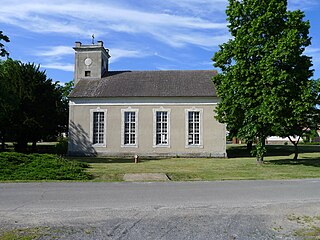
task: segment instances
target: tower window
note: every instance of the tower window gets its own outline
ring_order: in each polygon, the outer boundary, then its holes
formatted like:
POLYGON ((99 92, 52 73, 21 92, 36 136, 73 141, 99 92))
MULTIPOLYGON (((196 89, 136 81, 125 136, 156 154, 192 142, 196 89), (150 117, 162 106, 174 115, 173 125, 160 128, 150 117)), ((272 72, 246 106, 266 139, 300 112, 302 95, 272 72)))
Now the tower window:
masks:
POLYGON ((91 71, 85 71, 85 77, 90 77, 91 75, 91 71))

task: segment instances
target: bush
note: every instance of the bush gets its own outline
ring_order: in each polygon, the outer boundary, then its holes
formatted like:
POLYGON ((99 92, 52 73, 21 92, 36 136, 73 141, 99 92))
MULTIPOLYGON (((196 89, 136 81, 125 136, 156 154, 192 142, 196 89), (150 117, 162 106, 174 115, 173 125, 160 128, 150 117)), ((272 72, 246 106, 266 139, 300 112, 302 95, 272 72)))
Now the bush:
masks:
POLYGON ((55 153, 59 155, 63 155, 62 156, 67 154, 68 148, 68 139, 66 138, 60 138, 58 142, 55 146, 55 153))
POLYGON ((64 158, 49 154, 25 154, 13 152, 4 152, 0 154, 0 180, 68 180, 87 180, 91 179, 91 175, 84 171, 86 167, 87 169, 88 164, 64 159, 64 158))

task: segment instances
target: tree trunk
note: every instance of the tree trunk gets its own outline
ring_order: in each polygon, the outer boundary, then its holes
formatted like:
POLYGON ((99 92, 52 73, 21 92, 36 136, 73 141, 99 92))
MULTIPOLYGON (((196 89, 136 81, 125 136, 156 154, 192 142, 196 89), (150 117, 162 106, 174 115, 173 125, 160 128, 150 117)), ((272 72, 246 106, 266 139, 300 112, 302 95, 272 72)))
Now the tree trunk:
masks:
POLYGON ((264 162, 264 158, 262 157, 257 157, 256 163, 259 165, 262 165, 264 162))
POLYGON ((247 144, 247 150, 250 154, 252 150, 253 141, 252 143, 252 141, 248 141, 247 144))
POLYGON ((258 143, 256 145, 256 158, 257 164, 260 164, 258 165, 265 163, 263 162, 264 160, 264 156, 266 151, 265 146, 265 139, 263 136, 262 138, 258 138, 258 143))
POLYGON ((15 151, 17 152, 26 153, 27 151, 27 146, 28 142, 25 140, 18 140, 16 145, 15 146, 15 151))
POLYGON ((294 156, 293 160, 295 161, 298 160, 298 156, 299 152, 298 149, 298 145, 300 137, 300 135, 297 141, 293 141, 290 137, 290 136, 288 137, 290 141, 294 146, 294 156))
POLYGON ((27 138, 22 134, 19 134, 17 137, 15 146, 14 147, 16 152, 26 153, 27 152, 28 144, 27 138))
POLYGON ((1 142, 1 150, 4 151, 5 151, 5 140, 3 136, 2 135, 1 142))
POLYGON ((32 151, 33 153, 36 152, 36 142, 38 141, 33 141, 32 144, 32 151))
POLYGON ((294 144, 295 150, 293 161, 294 159, 295 161, 298 160, 298 153, 299 155, 298 148, 298 143, 297 142, 294 144))

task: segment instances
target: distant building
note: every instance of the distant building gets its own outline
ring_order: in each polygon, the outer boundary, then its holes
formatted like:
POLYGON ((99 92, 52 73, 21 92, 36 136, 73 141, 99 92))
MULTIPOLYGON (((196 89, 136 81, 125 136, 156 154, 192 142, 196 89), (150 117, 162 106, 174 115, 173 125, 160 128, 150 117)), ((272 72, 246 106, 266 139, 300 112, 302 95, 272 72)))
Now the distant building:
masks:
POLYGON ((217 72, 211 71, 108 71, 109 50, 105 49, 100 40, 97 44, 86 45, 76 42, 75 51, 75 87, 70 96, 69 131, 69 155, 78 155, 130 156, 137 155, 142 156, 177 156, 200 157, 226 157, 226 132, 225 125, 218 122, 214 117, 214 110, 219 100, 212 82, 212 78, 217 72))

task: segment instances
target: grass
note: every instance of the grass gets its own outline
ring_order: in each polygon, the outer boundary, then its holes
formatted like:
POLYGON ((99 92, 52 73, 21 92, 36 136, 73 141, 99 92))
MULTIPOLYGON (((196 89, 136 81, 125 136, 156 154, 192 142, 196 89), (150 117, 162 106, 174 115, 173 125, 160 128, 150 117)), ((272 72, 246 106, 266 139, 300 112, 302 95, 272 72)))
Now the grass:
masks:
POLYGON ((92 234, 95 229, 97 228, 93 227, 85 227, 75 228, 71 226, 54 227, 42 226, 38 226, 36 227, 18 228, 10 229, 6 229, 0 228, 0 240, 23 240, 46 239, 59 239, 67 237, 65 236, 70 236, 70 239, 76 238, 72 235, 83 234, 88 235, 92 234))
POLYGON ((268 152, 264 165, 257 165, 255 159, 246 151, 245 146, 238 146, 231 145, 228 149, 228 159, 198 158, 179 158, 157 159, 151 160, 143 159, 137 164, 133 164, 133 159, 119 158, 72 158, 70 159, 89 163, 88 172, 93 175, 95 181, 122 181, 124 173, 166 173, 172 181, 197 181, 228 180, 280 179, 315 178, 320 178, 320 146, 300 146, 299 161, 292 161, 294 151, 292 146, 268 146, 268 152))
POLYGON ((293 146, 277 146, 267 145, 268 150, 264 165, 257 165, 255 160, 246 149, 245 145, 229 145, 227 150, 229 158, 225 159, 209 158, 178 158, 156 159, 141 159, 140 163, 134 164, 133 158, 103 158, 95 157, 73 158, 62 158, 55 155, 45 154, 21 154, 13 152, 7 153, 0 153, 0 181, 23 180, 79 180, 108 181, 123 181, 124 174, 129 173, 165 173, 172 181, 200 181, 223 180, 240 180, 273 179, 320 178, 320 145, 300 145, 299 161, 292 161, 294 151, 293 146))
POLYGON ((15 180, 88 180, 92 177, 89 173, 85 172, 85 168, 89 166, 86 164, 68 160, 55 155, 45 154, 24 154, 12 152, 4 152, 0 154, 0 181, 15 180))
POLYGON ((27 240, 38 239, 42 236, 46 235, 43 230, 44 228, 37 227, 35 228, 31 228, 15 229, 7 231, 0 233, 0 240, 27 240))
POLYGON ((319 215, 315 216, 298 216, 293 214, 288 216, 288 220, 294 222, 295 222, 300 225, 294 230, 293 235, 306 240, 319 240, 320 238, 320 217, 319 215))

